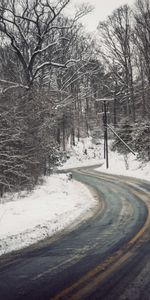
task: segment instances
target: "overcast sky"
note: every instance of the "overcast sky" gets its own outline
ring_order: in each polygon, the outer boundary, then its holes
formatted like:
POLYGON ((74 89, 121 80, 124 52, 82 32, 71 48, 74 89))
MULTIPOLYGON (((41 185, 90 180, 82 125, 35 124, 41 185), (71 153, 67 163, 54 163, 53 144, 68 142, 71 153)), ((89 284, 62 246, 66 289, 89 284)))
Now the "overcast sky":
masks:
POLYGON ((71 0, 71 4, 72 5, 68 6, 68 11, 72 12, 72 6, 74 6, 81 3, 88 3, 95 7, 95 9, 87 16, 82 19, 82 23, 87 26, 86 27, 88 31, 95 31, 98 24, 99 21, 101 21, 105 20, 108 15, 111 14, 112 11, 117 8, 121 5, 125 4, 129 4, 131 6, 134 4, 135 0, 71 0))

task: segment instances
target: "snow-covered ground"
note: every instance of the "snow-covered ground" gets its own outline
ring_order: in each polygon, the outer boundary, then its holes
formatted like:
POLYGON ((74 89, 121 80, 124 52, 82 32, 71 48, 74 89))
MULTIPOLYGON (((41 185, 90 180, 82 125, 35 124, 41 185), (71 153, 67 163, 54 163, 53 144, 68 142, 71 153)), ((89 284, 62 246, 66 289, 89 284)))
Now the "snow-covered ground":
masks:
POLYGON ((13 195, 13 197, 7 196, 1 200, 0 209, 0 255, 15 250, 25 247, 38 241, 51 236, 67 227, 76 221, 77 222, 81 221, 85 216, 92 214, 91 209, 95 207, 97 203, 92 196, 92 195, 88 188, 82 184, 73 180, 68 180, 68 176, 64 174, 59 175, 53 175, 46 178, 44 184, 36 187, 36 189, 31 193, 26 196, 23 192, 18 198, 18 195, 13 195))
POLYGON ((65 164, 58 168, 61 169, 74 168, 78 167, 85 166, 93 165, 103 163, 103 142, 101 141, 96 145, 92 143, 92 139, 90 137, 88 138, 81 139, 78 143, 76 140, 76 146, 75 146, 68 150, 70 157, 65 164))
MULTIPOLYGON (((73 180, 69 180, 66 174, 56 174, 46 178, 43 184, 36 187, 34 191, 28 195, 24 193, 12 196, 8 195, 1 199, 0 208, 0 255, 15 250, 25 247, 38 241, 51 236, 73 224, 75 221, 77 223, 92 213, 92 209, 96 206, 97 203, 88 188, 82 184, 73 180)), ((101 164, 101 167, 95 170, 109 173, 118 174, 136 177, 148 180, 150 181, 150 162, 144 165, 137 161, 136 157, 132 153, 126 158, 122 155, 109 151, 109 168, 107 171, 103 157, 103 141, 97 145, 93 145, 91 138, 86 138, 77 143, 77 145, 70 150, 70 159, 59 169, 66 169, 90 165, 101 164)))
POLYGON ((104 158, 104 153, 103 140, 100 140, 100 144, 96 145, 93 145, 92 140, 91 138, 86 138, 70 150, 70 159, 68 159, 66 163, 62 166, 62 169, 71 168, 90 165, 99 164, 101 164, 101 167, 95 169, 98 171, 114 174, 116 174, 130 176, 143 179, 150 181, 150 162, 145 164, 138 161, 136 155, 134 156, 131 152, 127 157, 123 155, 117 153, 110 150, 111 146, 111 140, 109 143, 109 167, 110 168, 106 169, 106 164, 104 158), (84 153, 86 148, 87 154, 84 153))
POLYGON ((128 154, 127 158, 120 154, 109 151, 109 167, 110 168, 106 169, 105 162, 104 163, 101 167, 96 169, 98 171, 113 174, 123 175, 131 177, 134 177, 150 181, 150 162, 145 164, 138 161, 136 157, 132 154, 128 154))

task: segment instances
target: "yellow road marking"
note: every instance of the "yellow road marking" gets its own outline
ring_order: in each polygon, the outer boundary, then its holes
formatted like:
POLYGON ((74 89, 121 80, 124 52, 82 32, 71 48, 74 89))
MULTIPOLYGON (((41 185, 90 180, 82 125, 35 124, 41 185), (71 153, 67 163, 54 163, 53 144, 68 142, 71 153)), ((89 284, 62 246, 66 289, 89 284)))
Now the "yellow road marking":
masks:
POLYGON ((132 256, 134 255, 133 251, 132 250, 133 247, 137 242, 144 234, 149 227, 150 225, 150 205, 149 201, 147 201, 149 197, 143 197, 143 193, 135 192, 137 191, 131 192, 135 194, 138 198, 140 193, 140 198, 145 202, 148 208, 148 215, 145 223, 138 233, 128 242, 126 246, 116 252, 111 256, 106 259, 106 260, 91 271, 86 274, 79 280, 71 286, 65 289, 53 298, 50 300, 59 300, 68 298, 68 299, 72 300, 76 300, 83 299, 83 295, 84 296, 91 290, 97 286, 112 273, 116 271, 122 264, 132 256))
POLYGON ((101 274, 97 275, 95 279, 93 278, 91 283, 89 283, 76 293, 72 295, 74 296, 69 297, 69 299, 74 300, 84 299, 83 298, 84 296, 88 294, 88 292, 92 291, 95 288, 104 280, 116 269, 134 254, 130 253, 132 252, 129 252, 124 255, 111 266, 106 271, 101 274))

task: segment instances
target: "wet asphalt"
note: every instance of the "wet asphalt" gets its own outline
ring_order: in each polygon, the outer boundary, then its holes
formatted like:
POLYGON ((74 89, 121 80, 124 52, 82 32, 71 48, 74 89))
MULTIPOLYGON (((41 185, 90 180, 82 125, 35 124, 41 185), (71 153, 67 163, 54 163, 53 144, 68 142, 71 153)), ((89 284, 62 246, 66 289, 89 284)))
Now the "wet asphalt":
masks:
MULTIPOLYGON (((72 285, 119 249, 121 248, 138 232, 145 222, 148 213, 146 205, 136 196, 132 192, 128 185, 120 182, 117 177, 113 180, 98 178, 93 174, 90 175, 82 174, 78 171, 73 171, 73 178, 89 185, 96 190, 99 196, 99 201, 103 201, 104 205, 103 210, 99 210, 93 217, 83 223, 77 228, 68 233, 63 235, 54 241, 48 240, 38 247, 32 247, 1 258, 0 263, 0 300, 48 300, 52 299, 63 290, 72 285)), ((117 299, 122 291, 127 285, 132 276, 128 270, 134 265, 134 277, 138 271, 139 273, 137 261, 144 260, 145 255, 140 252, 133 262, 129 260, 124 267, 120 267, 119 271, 102 285, 97 287, 89 293, 84 299, 117 299), (123 283, 121 284, 121 277, 123 283)), ((150 187, 145 183, 139 182, 140 188, 144 189, 148 191, 150 187)), ((149 244, 147 244, 146 251, 148 251, 149 244)))

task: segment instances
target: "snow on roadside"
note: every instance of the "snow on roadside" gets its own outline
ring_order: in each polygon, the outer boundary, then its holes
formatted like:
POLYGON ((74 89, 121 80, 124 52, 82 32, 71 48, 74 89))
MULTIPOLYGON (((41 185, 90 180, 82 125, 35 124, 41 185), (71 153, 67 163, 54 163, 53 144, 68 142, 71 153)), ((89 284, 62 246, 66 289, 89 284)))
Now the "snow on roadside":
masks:
POLYGON ((0 255, 25 247, 47 237, 49 237, 62 230, 73 223, 77 219, 82 217, 93 208, 97 204, 87 187, 80 183, 73 180, 68 180, 67 174, 62 174, 60 175, 54 175, 47 177, 43 185, 37 187, 32 193, 18 197, 14 195, 13 201, 6 201, 7 199, 3 199, 3 203, 0 204, 0 255))
POLYGON ((137 160, 137 157, 130 153, 127 157, 116 152, 111 151, 112 140, 109 140, 109 167, 110 168, 106 169, 106 164, 104 158, 103 159, 104 153, 104 146, 103 140, 100 140, 98 145, 93 145, 91 137, 87 138, 84 138, 73 147, 70 152, 70 156, 71 156, 63 166, 62 169, 94 165, 98 164, 103 166, 96 168, 97 171, 104 172, 111 174, 114 174, 134 177, 150 181, 150 162, 144 164, 137 160), (87 156, 84 152, 86 148, 87 152, 87 156))
POLYGON ((109 150, 109 168, 107 169, 106 170, 105 161, 101 167, 95 169, 100 172, 104 172, 110 174, 124 175, 125 176, 133 177, 150 181, 150 162, 144 164, 137 160, 136 156, 135 156, 131 153, 132 154, 128 154, 127 158, 123 155, 116 153, 118 152, 113 152, 109 150))
POLYGON ((69 151, 70 157, 64 165, 59 169, 67 169, 71 168, 87 166, 96 165, 103 165, 95 170, 101 172, 105 172, 110 174, 114 174, 134 177, 150 181, 150 162, 144 164, 139 161, 136 156, 131 153, 127 157, 116 152, 111 151, 112 140, 109 140, 109 169, 106 169, 106 164, 104 158, 103 159, 104 153, 104 146, 103 140, 100 140, 98 144, 94 145, 91 137, 82 139, 69 151), (87 154, 85 154, 85 149, 87 150, 87 154))
POLYGON ((66 169, 80 167, 84 166, 88 166, 98 164, 100 164, 102 159, 102 148, 103 142, 101 141, 96 145, 92 143, 92 138, 90 137, 86 137, 88 138, 83 138, 78 142, 76 139, 76 145, 71 148, 68 149, 68 153, 70 156, 70 157, 63 166, 59 167, 59 169, 66 169))

